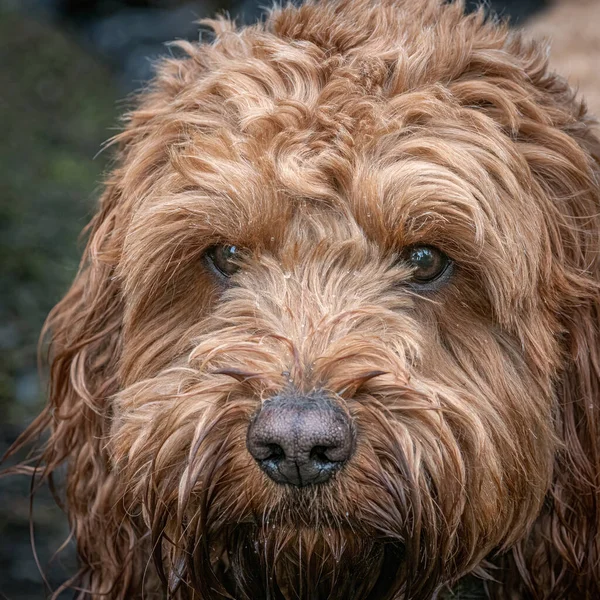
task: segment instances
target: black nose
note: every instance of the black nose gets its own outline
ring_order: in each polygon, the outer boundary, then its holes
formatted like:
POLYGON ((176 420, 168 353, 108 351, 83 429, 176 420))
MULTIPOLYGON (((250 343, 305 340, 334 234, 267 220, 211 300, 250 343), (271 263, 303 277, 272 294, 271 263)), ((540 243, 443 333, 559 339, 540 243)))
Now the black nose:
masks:
POLYGON ((259 413, 249 426, 247 437, 248 450, 266 474, 277 483, 285 483, 300 487, 325 482, 348 461, 352 454, 355 446, 354 428, 349 416, 332 400, 321 394, 308 395, 310 396, 290 395, 276 396, 266 401, 259 413))

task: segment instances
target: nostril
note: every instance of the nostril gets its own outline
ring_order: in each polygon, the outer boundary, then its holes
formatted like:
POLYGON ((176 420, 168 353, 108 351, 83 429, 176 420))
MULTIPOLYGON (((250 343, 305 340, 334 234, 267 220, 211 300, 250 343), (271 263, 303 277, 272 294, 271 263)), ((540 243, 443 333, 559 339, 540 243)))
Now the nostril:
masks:
POLYGON ((281 464, 285 462, 286 456, 285 452, 279 444, 273 443, 267 443, 262 446, 260 454, 255 453, 254 457, 262 468, 267 472, 271 472, 272 473, 278 471, 281 464))
POLYGON ((310 449, 309 458, 309 463, 320 469, 336 470, 348 460, 351 449, 349 446, 337 445, 332 446, 318 445, 310 449))
POLYGON ((277 462, 285 458, 285 453, 283 449, 280 445, 273 443, 266 445, 267 455, 263 460, 269 460, 267 461, 277 462))
POLYGON ((330 459, 327 453, 332 449, 325 446, 316 446, 311 449, 309 456, 310 460, 322 463, 328 463, 335 462, 337 461, 330 459))
POLYGON ((275 463, 281 460, 285 459, 285 452, 279 444, 266 441, 253 438, 248 440, 249 448, 253 457, 258 461, 271 461, 275 463))

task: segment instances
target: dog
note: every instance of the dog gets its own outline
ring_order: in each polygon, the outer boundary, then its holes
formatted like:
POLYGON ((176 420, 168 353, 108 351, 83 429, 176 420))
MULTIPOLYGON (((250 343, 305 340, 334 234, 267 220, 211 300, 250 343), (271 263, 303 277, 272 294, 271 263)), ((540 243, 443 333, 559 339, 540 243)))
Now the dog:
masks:
POLYGON ((600 147, 592 116, 563 79, 548 69, 546 49, 478 12, 465 16, 463 3, 438 0, 317 0, 272 10, 265 22, 240 29, 224 17, 209 22, 215 38, 207 43, 178 42, 182 55, 164 59, 115 141, 117 157, 89 231, 89 239, 76 281, 48 318, 50 376, 48 405, 17 442, 19 448, 46 433, 36 477, 48 481, 65 466, 64 498, 82 569, 65 585, 92 599, 378 600, 439 598, 470 577, 482 582, 482 597, 509 599, 588 599, 600 597, 600 147))

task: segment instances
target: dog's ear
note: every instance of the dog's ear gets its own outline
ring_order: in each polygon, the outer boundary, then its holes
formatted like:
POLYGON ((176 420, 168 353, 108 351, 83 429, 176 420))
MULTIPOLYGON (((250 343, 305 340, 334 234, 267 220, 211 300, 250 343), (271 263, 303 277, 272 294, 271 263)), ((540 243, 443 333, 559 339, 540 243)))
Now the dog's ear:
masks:
POLYGON ((591 165, 591 192, 588 197, 573 195, 566 201, 570 204, 570 235, 563 247, 570 267, 562 283, 569 288, 570 294, 564 294, 570 300, 562 308, 560 316, 564 330, 566 367, 557 389, 559 405, 558 422, 558 433, 563 446, 556 455, 553 485, 548 500, 550 509, 541 521, 542 526, 536 560, 549 561, 554 579, 555 597, 597 597, 600 593, 600 219, 600 142, 582 113, 574 134, 591 165), (546 544, 550 544, 549 551, 542 555, 541 551, 546 544))
POLYGON ((43 330, 42 341, 48 343, 49 385, 47 406, 15 443, 11 452, 38 440, 49 431, 49 435, 36 458, 34 477, 40 481, 52 481, 53 475, 65 473, 59 467, 66 465, 66 505, 71 526, 83 567, 77 580, 99 592, 109 590, 111 568, 116 576, 127 576, 127 557, 117 554, 130 552, 133 536, 129 537, 127 521, 116 523, 119 487, 112 475, 109 457, 105 447, 109 435, 111 416, 111 397, 117 390, 117 368, 120 352, 120 334, 122 315, 119 285, 113 273, 119 244, 117 224, 121 218, 118 184, 109 182, 101 199, 100 209, 88 227, 89 239, 76 279, 66 295, 50 313, 43 330), (107 582, 91 582, 92 573, 86 573, 87 566, 100 563, 107 582))
POLYGON ((557 406, 556 423, 560 446, 555 458, 554 476, 545 507, 528 540, 515 550, 516 564, 526 588, 525 596, 538 599, 599 597, 600 593, 600 142, 597 135, 597 125, 566 83, 557 76, 540 74, 538 83, 543 93, 547 122, 530 127, 522 143, 530 167, 548 200, 548 227, 551 246, 552 264, 544 303, 553 310, 562 330, 564 369, 558 376, 556 387, 557 406))
MULTIPOLYGON (((567 366, 557 390, 559 403, 558 432, 563 446, 556 455, 554 478, 548 501, 549 510, 540 520, 538 547, 533 560, 543 561, 552 566, 551 574, 554 578, 554 589, 561 592, 552 597, 572 597, 591 598, 600 595, 600 332, 600 297, 597 268, 595 281, 590 284, 590 297, 581 299, 579 305, 571 307, 570 315, 565 313, 567 366)), ((536 574, 535 562, 529 572, 536 574)))
MULTIPOLYGON (((49 481, 54 490, 53 479, 60 477, 65 496, 57 499, 66 509, 82 566, 79 573, 63 586, 79 584, 97 594, 110 594, 111 598, 128 598, 130 589, 139 591, 142 571, 147 580, 146 565, 139 557, 140 535, 134 531, 136 521, 126 505, 126 481, 116 476, 108 448, 113 418, 113 397, 121 389, 120 373, 123 369, 124 296, 122 262, 126 234, 136 202, 161 175, 161 168, 168 159, 168 149, 179 137, 181 128, 171 102, 199 67, 194 61, 165 60, 157 66, 158 73, 154 83, 140 98, 137 108, 127 115, 124 130, 112 139, 110 145, 116 147, 114 168, 107 181, 95 215, 84 232, 88 239, 76 278, 66 295, 49 314, 42 332, 40 348, 46 347, 40 362, 49 367, 48 400, 44 409, 15 442, 4 457, 9 458, 30 445, 45 440, 32 458, 6 472, 33 474, 36 486, 49 481)), ((191 44, 181 43, 182 49, 190 54, 195 52, 191 44)))

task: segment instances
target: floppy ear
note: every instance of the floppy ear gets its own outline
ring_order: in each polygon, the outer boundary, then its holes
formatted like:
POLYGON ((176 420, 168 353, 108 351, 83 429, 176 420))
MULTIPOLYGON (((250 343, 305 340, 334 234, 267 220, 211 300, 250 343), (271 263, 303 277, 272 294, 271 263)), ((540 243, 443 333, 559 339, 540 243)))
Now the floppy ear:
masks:
POLYGON ((520 577, 518 598, 529 597, 537 599, 600 598, 600 142, 594 130, 596 124, 564 81, 554 75, 545 75, 539 84, 547 94, 549 125, 532 128, 527 143, 538 147, 527 154, 529 165, 551 203, 549 225, 552 242, 552 276, 545 301, 555 312, 562 331, 564 369, 559 375, 555 390, 557 400, 556 431, 561 444, 555 458, 553 482, 543 511, 536 523, 530 537, 514 550, 514 559, 520 577))
MULTIPOLYGON (((142 95, 136 109, 126 116, 126 128, 110 142, 119 148, 116 154, 116 166, 106 184, 97 213, 87 228, 89 238, 76 279, 66 295, 49 315, 42 333, 42 340, 49 339, 48 360, 50 370, 47 406, 8 451, 7 457, 49 434, 39 453, 31 460, 9 471, 32 473, 38 483, 51 482, 54 473, 66 476, 65 505, 82 566, 78 574, 62 587, 80 585, 96 598, 103 594, 116 599, 127 599, 139 593, 142 583, 150 578, 140 545, 146 543, 147 528, 137 527, 142 516, 133 515, 127 499, 127 482, 116 475, 107 447, 110 440, 114 395, 121 389, 120 372, 125 370, 123 358, 124 302, 120 267, 127 228, 137 203, 162 176, 162 168, 169 160, 169 148, 181 138, 180 107, 172 105, 180 91, 198 79, 204 68, 199 60, 164 59, 157 67, 157 75, 152 85, 142 95)), ((181 43, 181 49, 191 55, 198 54, 193 44, 181 43)))
MULTIPOLYGON (((598 286, 600 279, 596 268, 594 283, 590 283, 590 298, 581 298, 581 303, 566 316, 568 364, 558 391, 559 409, 558 431, 564 447, 556 456, 554 482, 549 496, 550 510, 541 522, 540 545, 534 558, 546 561, 552 570, 556 598, 578 597, 585 598, 600 597, 600 420, 600 302, 598 286), (541 554, 544 545, 549 545, 548 552, 541 554)), ((530 571, 535 574, 535 564, 530 571)))
POLYGON ((15 443, 11 453, 29 443, 37 440, 49 429, 50 435, 40 451, 34 477, 52 482, 52 476, 61 465, 66 465, 66 508, 82 565, 76 581, 96 592, 107 592, 117 578, 125 578, 124 590, 132 576, 130 556, 134 537, 127 520, 121 521, 120 491, 118 482, 112 475, 108 454, 105 448, 110 429, 111 397, 117 390, 117 366, 120 354, 121 302, 119 284, 113 276, 114 264, 120 242, 117 238, 115 225, 119 217, 119 192, 115 183, 109 183, 101 200, 100 209, 88 227, 90 236, 77 277, 67 294, 51 312, 44 327, 42 337, 50 340, 48 354, 50 370, 48 402, 43 411, 15 443), (102 563, 103 581, 95 581, 91 566, 102 563))

